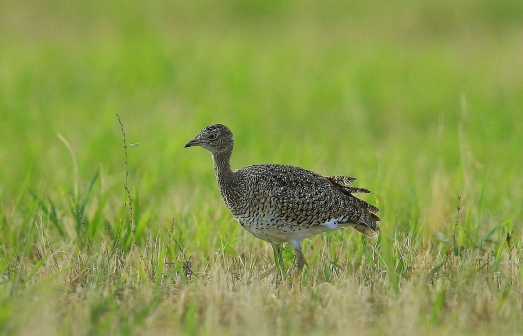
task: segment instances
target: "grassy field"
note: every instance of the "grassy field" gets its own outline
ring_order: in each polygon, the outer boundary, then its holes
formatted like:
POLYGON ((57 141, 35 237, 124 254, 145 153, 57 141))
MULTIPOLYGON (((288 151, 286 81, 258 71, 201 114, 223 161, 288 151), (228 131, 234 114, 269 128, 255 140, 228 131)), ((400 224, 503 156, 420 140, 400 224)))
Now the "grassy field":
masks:
MULTIPOLYGON (((488 335, 523 334, 523 229, 523 1, 424 1, 368 2, 244 0, 198 2, 190 1, 61 1, 6 0, 0 3, 0 323, 3 335, 142 335, 146 334, 223 335, 488 335), (247 234, 233 219, 220 198, 209 153, 201 149, 183 149, 183 145, 207 125, 219 122, 228 125, 235 134, 236 145, 232 160, 234 168, 256 163, 282 163, 300 166, 325 175, 349 175, 359 178, 356 184, 376 192, 364 199, 382 208, 381 236, 375 242, 351 230, 334 232, 306 240, 303 251, 309 262, 299 287, 271 276, 259 282, 255 277, 273 263, 270 245, 247 234)), ((293 272, 293 251, 287 247, 284 253, 285 270, 293 272)))

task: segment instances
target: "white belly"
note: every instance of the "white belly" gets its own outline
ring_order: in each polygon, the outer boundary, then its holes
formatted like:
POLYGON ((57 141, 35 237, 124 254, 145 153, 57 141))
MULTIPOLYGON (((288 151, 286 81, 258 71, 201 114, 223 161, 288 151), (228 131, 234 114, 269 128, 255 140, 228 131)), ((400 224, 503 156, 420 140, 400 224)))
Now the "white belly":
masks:
POLYGON ((279 244, 293 240, 303 241, 302 240, 323 232, 335 229, 327 226, 306 226, 278 221, 277 217, 269 216, 261 219, 259 218, 236 218, 239 223, 249 232, 258 238, 273 243, 277 243, 279 244))

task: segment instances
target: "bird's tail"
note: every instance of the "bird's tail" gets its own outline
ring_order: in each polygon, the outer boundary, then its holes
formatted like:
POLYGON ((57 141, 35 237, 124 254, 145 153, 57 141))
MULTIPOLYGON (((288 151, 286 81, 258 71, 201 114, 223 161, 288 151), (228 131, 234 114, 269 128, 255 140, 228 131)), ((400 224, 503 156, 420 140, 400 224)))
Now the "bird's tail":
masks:
POLYGON ((355 205, 358 213, 356 223, 347 223, 346 225, 371 238, 377 238, 380 231, 378 225, 381 219, 375 213, 380 212, 379 208, 360 199, 353 195, 355 193, 371 193, 371 191, 365 188, 349 187, 347 185, 352 183, 357 180, 351 177, 339 176, 328 177, 332 184, 345 194, 349 196, 355 205))
POLYGON ((347 226, 352 228, 370 238, 374 238, 374 239, 378 238, 380 230, 379 227, 375 226, 376 227, 372 228, 369 226, 362 224, 356 224, 350 223, 352 224, 346 224, 347 226))

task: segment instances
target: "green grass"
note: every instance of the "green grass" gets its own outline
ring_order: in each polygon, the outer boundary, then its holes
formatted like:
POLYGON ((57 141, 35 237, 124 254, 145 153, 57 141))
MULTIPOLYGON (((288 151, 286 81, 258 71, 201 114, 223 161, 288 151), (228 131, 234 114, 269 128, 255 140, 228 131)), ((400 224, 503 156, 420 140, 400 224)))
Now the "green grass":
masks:
MULTIPOLYGON (((307 335, 371 334, 376 335, 523 334, 521 317, 523 274, 522 268, 523 140, 523 7, 520 1, 400 2, 270 1, 177 2, 113 1, 5 1, 0 4, 0 320, 2 334, 88 334, 307 335), (304 252, 309 262, 299 290, 271 276, 259 283, 253 279, 274 260, 269 245, 249 235, 236 223, 221 201, 208 152, 200 149, 185 150, 182 146, 206 125, 218 122, 228 125, 235 134, 236 146, 232 159, 234 168, 256 163, 289 163, 327 175, 357 176, 357 184, 376 192, 365 199, 382 209, 381 237, 374 242, 350 230, 329 233, 305 241, 304 252), (118 113, 129 144, 126 161, 118 113)), ((293 256, 290 248, 284 249, 284 267, 292 273, 293 256)))

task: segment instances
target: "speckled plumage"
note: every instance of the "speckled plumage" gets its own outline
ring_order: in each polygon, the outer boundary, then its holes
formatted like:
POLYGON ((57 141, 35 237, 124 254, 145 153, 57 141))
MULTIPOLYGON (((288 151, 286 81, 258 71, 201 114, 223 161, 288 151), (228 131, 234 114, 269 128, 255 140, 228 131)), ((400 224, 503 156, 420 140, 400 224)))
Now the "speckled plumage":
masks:
POLYGON ((352 195, 355 193, 371 193, 368 189, 347 186, 357 181, 355 178, 343 176, 325 177, 313 172, 294 166, 275 164, 261 164, 249 166, 233 171, 229 165, 234 143, 232 132, 225 125, 217 124, 206 127, 184 147, 199 146, 207 149, 212 153, 215 171, 222 198, 234 217, 244 228, 255 236, 271 243, 277 253, 280 249, 281 244, 287 242, 296 250, 297 268, 301 269, 306 262, 301 251, 302 240, 320 233, 346 227, 351 227, 368 236, 375 237, 379 232, 378 223, 380 218, 374 214, 380 209, 352 195))

